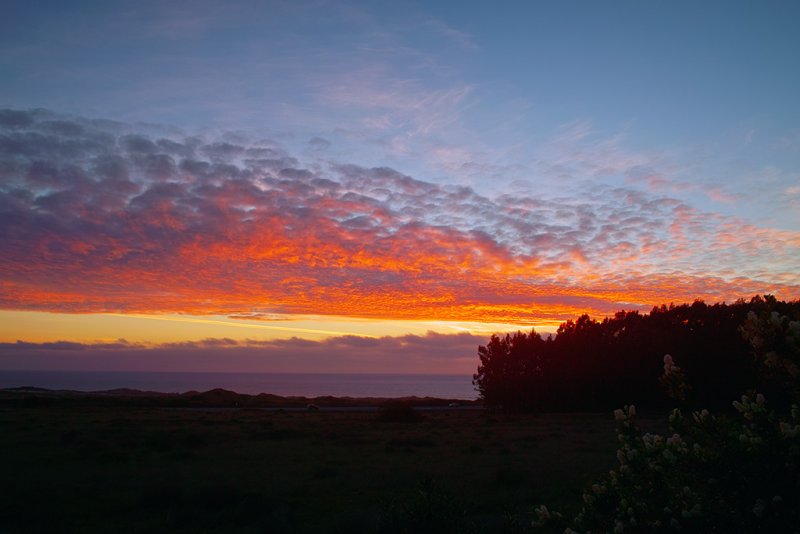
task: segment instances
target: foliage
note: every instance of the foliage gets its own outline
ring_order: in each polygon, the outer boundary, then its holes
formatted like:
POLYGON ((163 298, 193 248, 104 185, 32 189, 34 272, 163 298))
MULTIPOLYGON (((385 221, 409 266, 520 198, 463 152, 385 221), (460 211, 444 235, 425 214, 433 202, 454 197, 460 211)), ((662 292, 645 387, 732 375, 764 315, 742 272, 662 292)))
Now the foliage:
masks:
MULTIPOLYGON (((800 356, 800 314, 790 317, 768 308, 758 313, 750 310, 739 331, 752 348, 755 359, 772 372, 773 380, 781 385, 792 403, 790 409, 781 411, 770 406, 765 395, 751 391, 732 403, 736 415, 715 416, 706 409, 695 411, 687 418, 680 409, 673 409, 669 417, 670 436, 643 433, 637 427, 635 406, 615 410, 620 446, 617 452, 619 466, 583 494, 583 508, 570 521, 543 506, 537 507, 534 525, 565 532, 652 532, 656 531, 723 532, 792 532, 800 523, 800 379, 798 371, 800 356)), ((680 383, 685 375, 674 363, 671 356, 665 355, 663 382, 671 385, 674 393, 685 392, 680 383)))
POLYGON ((511 517, 530 530, 530 519, 523 515, 533 497, 559 507, 570 505, 570 496, 579 493, 587 478, 603 476, 614 450, 613 423, 602 414, 490 415, 480 410, 430 411, 420 423, 376 423, 376 413, 367 411, 175 410, 168 406, 75 406, 70 401, 58 405, 56 393, 53 402, 44 407, 9 405, 0 398, 0 459, 0 488, 0 532, 75 532, 88 533, 164 532, 173 533, 220 532, 417 532, 426 521, 438 531, 509 533, 511 517))
POLYGON ((778 384, 767 376, 758 374, 749 343, 740 335, 739 328, 751 312, 758 314, 775 312, 789 317, 800 313, 800 302, 781 302, 770 296, 757 296, 748 301, 740 300, 733 304, 708 305, 700 301, 689 304, 656 307, 648 314, 624 310, 599 322, 586 315, 562 324, 555 335, 546 338, 535 332, 492 337, 486 345, 479 347, 480 364, 472 380, 488 407, 514 411, 610 410, 628 402, 649 409, 666 409, 670 405, 664 389, 682 396, 683 407, 722 409, 728 405, 728 399, 738 396, 741 391, 758 388, 777 403, 787 403, 778 384), (673 354, 673 364, 685 370, 685 377, 669 376, 663 384, 663 389, 653 387, 661 374, 664 354, 673 354))
POLYGON ((462 533, 475 530, 466 517, 466 512, 453 496, 439 486, 434 478, 426 477, 420 481, 416 492, 405 500, 399 501, 392 501, 387 504, 380 530, 384 532, 395 533, 462 533))
POLYGON ((424 416, 409 403, 402 401, 390 401, 383 404, 380 408, 377 416, 377 420, 383 422, 417 422, 423 420, 424 416))

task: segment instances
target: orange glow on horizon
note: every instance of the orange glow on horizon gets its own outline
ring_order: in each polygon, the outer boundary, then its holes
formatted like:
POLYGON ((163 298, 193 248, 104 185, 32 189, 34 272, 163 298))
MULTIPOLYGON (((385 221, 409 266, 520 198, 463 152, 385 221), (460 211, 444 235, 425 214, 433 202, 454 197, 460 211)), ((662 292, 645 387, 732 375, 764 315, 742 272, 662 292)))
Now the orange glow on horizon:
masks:
MULTIPOLYGON (((128 314, 60 313, 0 310, 0 343, 13 343, 20 341, 39 343, 69 340, 81 343, 110 343, 120 340, 145 346, 155 346, 166 343, 195 342, 207 339, 228 339, 240 342, 298 338, 318 341, 343 336, 367 338, 397 337, 407 335, 425 335, 431 332, 442 334, 454 334, 465 333, 487 337, 491 334, 521 330, 528 331, 532 325, 448 321, 388 320, 330 316, 286 316, 278 320, 245 319, 228 316, 200 316, 165 314, 128 314)), ((557 326, 544 324, 535 325, 538 332, 554 332, 557 326)))

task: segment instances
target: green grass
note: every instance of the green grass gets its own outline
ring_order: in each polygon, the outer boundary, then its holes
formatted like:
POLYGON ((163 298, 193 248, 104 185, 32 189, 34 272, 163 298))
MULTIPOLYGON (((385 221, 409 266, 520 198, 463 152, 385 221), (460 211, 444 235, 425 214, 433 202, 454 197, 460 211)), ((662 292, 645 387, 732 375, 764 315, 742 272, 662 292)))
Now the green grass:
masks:
POLYGON ((529 523, 527 514, 535 503, 545 503, 566 508, 577 505, 582 487, 615 465, 615 430, 611 414, 498 415, 477 411, 428 412, 420 422, 381 422, 375 413, 337 412, 196 411, 125 407, 9 407, 0 406, 0 532, 331 532, 508 531, 517 523, 529 523))

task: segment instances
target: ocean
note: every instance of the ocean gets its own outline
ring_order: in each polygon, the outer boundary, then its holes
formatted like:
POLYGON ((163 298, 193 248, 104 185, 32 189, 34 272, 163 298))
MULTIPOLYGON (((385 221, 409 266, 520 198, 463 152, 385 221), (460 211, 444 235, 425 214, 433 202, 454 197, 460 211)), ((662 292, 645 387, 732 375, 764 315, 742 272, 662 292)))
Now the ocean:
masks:
POLYGON ((0 370, 0 388, 33 387, 81 391, 99 391, 122 388, 169 393, 181 393, 192 390, 203 391, 220 388, 246 394, 268 393, 283 396, 299 396, 312 397, 328 395, 334 396, 395 398, 408 396, 448 398, 469 400, 478 398, 469 376, 455 375, 354 374, 248 373, 168 372, 86 372, 64 371, 12 371, 0 370))

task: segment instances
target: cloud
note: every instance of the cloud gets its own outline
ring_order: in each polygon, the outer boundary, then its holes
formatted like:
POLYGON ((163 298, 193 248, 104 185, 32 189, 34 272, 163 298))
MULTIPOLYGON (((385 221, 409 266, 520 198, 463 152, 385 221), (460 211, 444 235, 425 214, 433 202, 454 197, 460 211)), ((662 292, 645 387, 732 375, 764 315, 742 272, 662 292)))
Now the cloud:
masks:
POLYGON ((401 78, 392 75, 385 65, 372 65, 353 71, 349 71, 318 83, 315 93, 317 100, 328 108, 334 108, 357 114, 360 118, 356 127, 377 134, 399 135, 408 139, 419 137, 426 139, 445 132, 459 122, 474 90, 473 85, 462 83, 449 84, 439 88, 432 88, 422 85, 419 80, 412 77, 401 78))
POLYGON ((112 343, 85 344, 63 341, 48 343, 34 343, 19 341, 15 343, 0 343, 0 366, 4 369, 47 369, 109 371, 175 371, 212 372, 306 372, 309 368, 321 373, 349 372, 356 368, 365 373, 398 373, 471 374, 474 370, 478 345, 487 343, 485 337, 463 333, 446 335, 431 332, 425 335, 409 335, 393 337, 370 338, 355 336, 334 337, 319 341, 295 338, 269 341, 257 340, 236 341, 224 338, 155 345, 132 344, 122 340, 112 343))
MULTIPOLYGON (((586 311, 601 316, 625 307, 646 307, 672 301, 735 299, 769 291, 790 299, 800 295, 800 232, 759 227, 737 218, 699 210, 673 197, 623 187, 592 186, 572 195, 559 192, 487 196, 465 186, 429 183, 386 167, 370 168, 347 162, 305 164, 272 141, 250 141, 240 136, 221 135, 211 138, 182 134, 173 129, 62 116, 44 110, 0 112, 0 308, 76 312, 180 312, 202 314, 332 314, 341 316, 525 323, 546 320, 556 322, 586 311)), ((578 125, 565 135, 574 137, 585 129, 578 125)))
POLYGON ((454 28, 443 21, 432 17, 428 17, 423 20, 423 24, 431 29, 435 32, 451 41, 464 49, 473 51, 480 48, 475 42, 474 37, 465 31, 454 28))
POLYGON ((313 136, 308 142, 309 146, 314 150, 322 151, 328 149, 332 143, 328 140, 317 136, 313 136))

